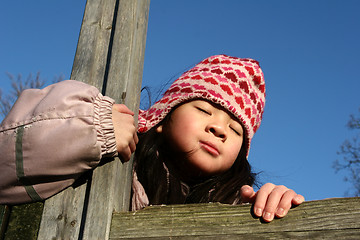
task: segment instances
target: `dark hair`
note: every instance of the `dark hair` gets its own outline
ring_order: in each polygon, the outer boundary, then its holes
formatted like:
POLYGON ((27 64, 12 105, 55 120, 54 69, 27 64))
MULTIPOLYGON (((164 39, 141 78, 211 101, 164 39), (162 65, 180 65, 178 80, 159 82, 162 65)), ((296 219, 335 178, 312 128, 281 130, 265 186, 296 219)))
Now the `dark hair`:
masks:
MULTIPOLYGON (((251 171, 251 167, 246 157, 246 152, 247 146, 243 145, 237 158, 232 167, 225 172, 215 176, 199 179, 190 183, 182 181, 180 176, 176 169, 170 167, 172 157, 169 144, 164 138, 163 135, 156 132, 156 126, 145 133, 139 134, 139 142, 135 154, 134 168, 141 184, 142 184, 149 199, 150 204, 154 205, 161 204, 201 203, 214 202, 233 204, 241 203, 240 188, 245 184, 252 186, 255 182, 255 178, 256 174, 251 171)), ((167 121, 167 117, 162 121, 167 121)))

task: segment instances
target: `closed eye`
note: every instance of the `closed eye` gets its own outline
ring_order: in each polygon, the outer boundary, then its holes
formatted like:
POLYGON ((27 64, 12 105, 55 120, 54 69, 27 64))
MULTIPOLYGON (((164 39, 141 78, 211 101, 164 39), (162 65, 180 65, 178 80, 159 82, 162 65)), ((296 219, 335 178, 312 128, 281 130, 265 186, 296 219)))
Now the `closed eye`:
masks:
POLYGON ((211 111, 210 113, 209 111, 205 109, 200 107, 196 107, 196 109, 200 110, 199 111, 204 113, 208 115, 211 115, 211 111))
POLYGON ((238 125, 236 124, 232 125, 232 124, 229 126, 231 130, 237 134, 238 136, 242 136, 243 134, 243 129, 241 125, 240 124, 238 125))
POLYGON ((234 132, 239 136, 241 136, 241 133, 239 131, 232 127, 230 127, 233 132, 234 132))

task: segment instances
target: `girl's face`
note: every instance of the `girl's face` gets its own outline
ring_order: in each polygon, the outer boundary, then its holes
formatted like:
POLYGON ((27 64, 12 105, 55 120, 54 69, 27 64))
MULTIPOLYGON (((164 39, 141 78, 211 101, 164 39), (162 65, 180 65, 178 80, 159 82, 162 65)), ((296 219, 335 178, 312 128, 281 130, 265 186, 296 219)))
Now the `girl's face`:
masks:
POLYGON ((221 173, 229 169, 235 161, 240 151, 243 140, 243 129, 241 124, 230 114, 217 105, 204 100, 194 100, 181 105, 174 110, 171 114, 169 121, 157 127, 156 131, 163 133, 166 139, 170 144, 174 151, 174 157, 180 156, 185 160, 184 162, 187 173, 194 176, 207 176, 221 173))

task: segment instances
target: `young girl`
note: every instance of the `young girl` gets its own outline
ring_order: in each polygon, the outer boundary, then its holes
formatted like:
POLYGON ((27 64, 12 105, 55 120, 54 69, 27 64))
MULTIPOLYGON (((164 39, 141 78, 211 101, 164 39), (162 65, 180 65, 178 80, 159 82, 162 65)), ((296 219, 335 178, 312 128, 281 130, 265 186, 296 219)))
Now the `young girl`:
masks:
POLYGON ((146 111, 139 111, 139 144, 132 117, 133 113, 123 105, 113 104, 113 100, 103 96, 94 88, 81 83, 70 81, 60 83, 41 90, 28 90, 20 98, 2 124, 0 131, 0 149, 6 156, 1 159, 0 192, 0 203, 15 203, 40 200, 48 197, 71 185, 84 171, 96 167, 102 157, 120 155, 125 161, 129 158, 137 143, 134 166, 132 210, 140 209, 150 204, 162 204, 212 202, 219 202, 233 204, 248 202, 254 203, 254 213, 266 221, 272 221, 275 216, 282 217, 286 215, 291 206, 300 204, 305 199, 286 187, 266 183, 256 194, 252 187, 256 179, 247 160, 252 138, 260 124, 265 103, 265 85, 262 72, 257 62, 253 60, 220 55, 207 58, 185 73, 171 85, 162 98, 146 111))

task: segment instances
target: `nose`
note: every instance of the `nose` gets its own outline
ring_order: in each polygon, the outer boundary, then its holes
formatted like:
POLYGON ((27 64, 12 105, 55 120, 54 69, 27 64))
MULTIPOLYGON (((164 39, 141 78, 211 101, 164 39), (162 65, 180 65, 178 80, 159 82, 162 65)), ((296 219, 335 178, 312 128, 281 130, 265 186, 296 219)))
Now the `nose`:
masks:
POLYGON ((223 141, 225 141, 227 139, 227 135, 226 131, 224 127, 218 124, 209 124, 207 127, 206 131, 213 134, 215 136, 219 138, 223 141))

